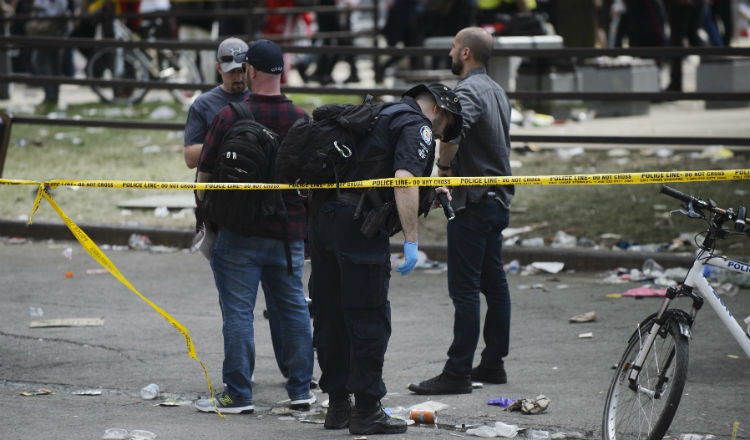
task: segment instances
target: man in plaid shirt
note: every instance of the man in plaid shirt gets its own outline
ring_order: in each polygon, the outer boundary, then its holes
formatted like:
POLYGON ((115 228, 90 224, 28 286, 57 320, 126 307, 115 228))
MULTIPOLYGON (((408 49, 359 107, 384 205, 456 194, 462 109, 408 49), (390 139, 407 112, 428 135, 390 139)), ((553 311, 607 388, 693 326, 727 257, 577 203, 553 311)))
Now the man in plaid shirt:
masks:
MULTIPOLYGON (((223 380, 227 388, 216 397, 216 405, 224 413, 253 413, 252 382, 255 356, 253 314, 259 283, 262 283, 268 310, 279 318, 283 343, 283 361, 288 373, 286 387, 292 409, 307 409, 316 400, 310 389, 313 366, 313 352, 309 313, 303 290, 304 238, 306 234, 306 203, 295 191, 284 191, 283 197, 288 213, 288 224, 285 232, 281 222, 259 216, 253 236, 243 236, 220 226, 211 255, 210 261, 219 295, 219 303, 222 310, 224 346, 223 380), (284 240, 286 236, 289 242, 292 260, 292 275, 288 274, 284 240)), ((237 61, 245 63, 247 82, 252 92, 245 102, 257 121, 275 132, 283 138, 292 124, 298 119, 310 117, 279 91, 283 66, 282 50, 269 40, 258 40, 248 48, 247 53, 238 55, 237 61)), ((200 175, 213 174, 217 152, 225 133, 237 119, 235 112, 227 105, 214 119, 205 139, 198 167, 200 181, 205 181, 200 175)), ((196 409, 209 413, 214 410, 214 402, 210 399, 202 399, 195 402, 196 409)))

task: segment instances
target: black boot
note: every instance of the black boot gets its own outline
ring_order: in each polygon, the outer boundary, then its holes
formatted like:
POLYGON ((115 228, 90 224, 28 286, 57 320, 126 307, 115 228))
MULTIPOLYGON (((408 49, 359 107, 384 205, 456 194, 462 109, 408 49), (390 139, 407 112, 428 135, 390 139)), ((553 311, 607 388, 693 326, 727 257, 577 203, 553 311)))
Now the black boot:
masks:
POLYGON ((344 399, 338 399, 330 398, 329 405, 324 424, 324 429, 342 429, 349 426, 352 412, 352 405, 349 397, 348 396, 344 399))
POLYGON ((349 433, 359 435, 384 434, 393 434, 404 433, 407 429, 407 425, 406 421, 389 417, 383 410, 379 401, 378 403, 365 406, 355 406, 352 412, 351 420, 349 426, 349 433))
POLYGON ((426 395, 459 394, 468 394, 472 392, 472 385, 470 377, 457 377, 444 372, 433 378, 423 381, 418 384, 409 384, 408 389, 417 394, 426 395))
POLYGON ((493 384, 507 384, 507 375, 503 365, 490 367, 481 364, 471 370, 471 379, 474 381, 493 384))

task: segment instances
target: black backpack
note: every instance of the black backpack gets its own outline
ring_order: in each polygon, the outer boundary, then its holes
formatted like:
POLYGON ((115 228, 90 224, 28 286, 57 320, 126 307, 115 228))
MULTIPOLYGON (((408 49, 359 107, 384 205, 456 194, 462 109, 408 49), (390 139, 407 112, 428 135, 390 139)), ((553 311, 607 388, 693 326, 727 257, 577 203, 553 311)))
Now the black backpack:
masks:
MULTIPOLYGON (((224 135, 219 148, 211 182, 234 183, 278 183, 274 165, 279 144, 279 136, 271 130, 255 120, 251 110, 243 103, 229 103, 238 118, 224 135)), ((280 190, 207 190, 201 206, 204 217, 212 223, 226 228, 235 233, 246 236, 253 235, 257 220, 262 216, 275 218, 286 224, 287 214, 280 190)))
POLYGON ((337 183, 356 166, 356 145, 359 138, 371 130, 379 118, 379 112, 393 103, 374 103, 369 95, 362 104, 329 104, 316 108, 313 112, 313 119, 300 119, 293 124, 279 147, 276 163, 277 174, 294 182, 315 184, 324 183, 337 183))

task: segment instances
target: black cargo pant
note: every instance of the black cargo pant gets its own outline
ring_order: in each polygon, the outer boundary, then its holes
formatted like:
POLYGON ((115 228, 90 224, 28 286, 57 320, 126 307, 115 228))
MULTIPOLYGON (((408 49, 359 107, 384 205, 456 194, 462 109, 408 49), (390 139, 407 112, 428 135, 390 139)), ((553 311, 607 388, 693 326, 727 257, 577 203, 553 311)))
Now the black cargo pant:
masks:
POLYGON ((309 286, 313 307, 314 327, 313 340, 322 374, 320 380, 320 387, 333 401, 354 393, 357 405, 368 406, 380 400, 387 393, 382 378, 384 358, 391 332, 390 304, 387 298, 390 269, 389 238, 384 227, 372 238, 367 238, 358 231, 362 222, 351 219, 355 207, 333 199, 322 205, 312 217, 308 228, 312 268, 309 286))

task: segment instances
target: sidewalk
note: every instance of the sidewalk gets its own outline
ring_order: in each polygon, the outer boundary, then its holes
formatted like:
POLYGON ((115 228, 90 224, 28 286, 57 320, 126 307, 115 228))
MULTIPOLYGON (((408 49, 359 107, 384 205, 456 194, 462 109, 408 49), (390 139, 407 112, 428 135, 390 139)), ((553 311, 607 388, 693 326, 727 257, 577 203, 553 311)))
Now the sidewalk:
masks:
MULTIPOLYGON (((161 439, 353 439, 347 431, 328 431, 321 426, 326 395, 316 392, 318 400, 310 413, 289 413, 284 410, 286 395, 273 356, 267 322, 262 316, 263 296, 259 295, 256 318, 255 414, 220 416, 198 413, 188 402, 209 392, 201 365, 188 357, 183 336, 137 296, 108 274, 87 274, 99 266, 75 242, 0 244, 0 351, 0 438, 5 440, 100 439, 108 427, 151 431, 161 439), (83 327, 29 328, 30 321, 57 318, 103 318, 102 326, 83 327), (155 401, 142 400, 138 391, 151 382, 159 385, 162 395, 155 401), (55 394, 23 397, 20 392, 35 392, 44 387, 55 394), (43 317, 30 317, 30 308, 43 310, 43 317), (66 247, 72 248, 72 260, 62 255, 66 247), (93 390, 101 395, 73 394, 93 390), (171 400, 176 406, 156 406, 171 400)), ((439 374, 450 339, 453 308, 448 297, 444 270, 417 270, 407 276, 392 274, 390 294, 393 328, 383 374, 389 393, 382 403, 394 409, 431 401, 448 405, 438 413, 438 425, 412 425, 404 435, 367 437, 372 439, 472 439, 461 428, 500 422, 557 433, 579 432, 587 439, 600 438, 601 413, 613 370, 636 323, 657 309, 658 299, 607 298, 641 284, 603 284, 597 274, 581 272, 509 277, 513 306, 510 353, 506 361, 508 385, 486 385, 470 394, 446 396, 414 396, 405 385, 439 374), (523 415, 486 404, 492 398, 533 398, 541 394, 551 398, 550 407, 540 415, 523 415), (595 310, 598 320, 582 324, 569 324, 568 317, 595 310), (591 339, 578 336, 591 331, 591 339)), ((739 421, 738 439, 750 439, 750 393, 750 363, 707 307, 698 316, 691 345, 689 378, 669 438, 691 433, 729 439, 733 422, 739 421)), ((210 269, 200 254, 104 250, 120 271, 141 293, 189 329, 199 359, 204 362, 215 390, 221 390, 221 318, 210 269)), ((739 320, 750 313, 750 290, 742 289, 734 296, 721 298, 739 320)), ((316 365, 314 377, 321 377, 316 365)))

